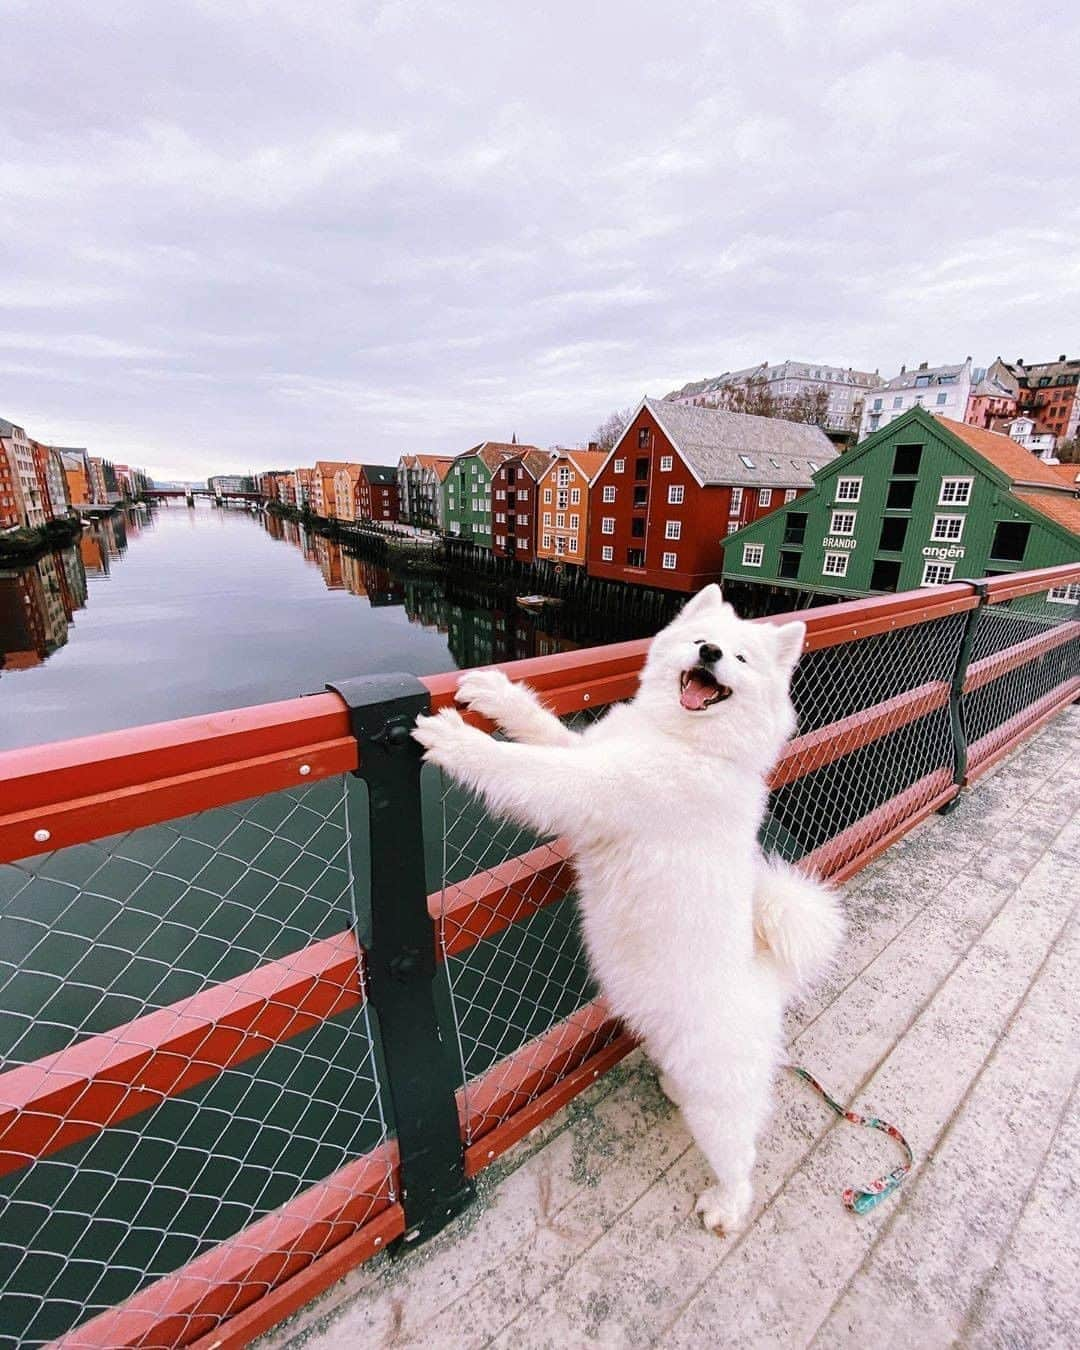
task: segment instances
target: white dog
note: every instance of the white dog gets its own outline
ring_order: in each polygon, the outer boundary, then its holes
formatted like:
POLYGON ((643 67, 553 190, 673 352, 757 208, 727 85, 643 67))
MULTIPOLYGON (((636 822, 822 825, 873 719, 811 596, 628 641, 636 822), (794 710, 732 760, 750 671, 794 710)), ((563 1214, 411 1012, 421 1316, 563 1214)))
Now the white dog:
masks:
POLYGON ((837 902, 828 890, 783 864, 764 860, 756 842, 767 798, 765 778, 796 724, 787 686, 806 634, 800 621, 779 626, 742 622, 714 584, 699 592, 651 645, 637 695, 578 735, 543 708, 533 691, 492 670, 463 676, 457 699, 498 724, 517 744, 500 741, 468 725, 454 709, 419 720, 415 733, 429 760, 481 795, 491 809, 540 831, 566 836, 574 850, 584 934, 595 977, 613 1009, 640 1038, 718 1180, 696 1200, 705 1226, 730 1233, 742 1224, 751 1205, 756 1140, 770 1105, 772 1076, 782 1056, 781 1019, 785 998, 832 959, 843 932, 837 902))

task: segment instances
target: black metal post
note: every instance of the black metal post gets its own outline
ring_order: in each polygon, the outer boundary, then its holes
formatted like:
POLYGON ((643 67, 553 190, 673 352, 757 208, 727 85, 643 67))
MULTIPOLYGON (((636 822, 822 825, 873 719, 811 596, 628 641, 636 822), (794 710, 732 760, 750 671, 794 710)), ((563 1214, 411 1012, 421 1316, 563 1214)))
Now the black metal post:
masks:
POLYGON ((369 997, 378 1021, 399 1150, 402 1200, 406 1218, 405 1242, 417 1243, 439 1232, 471 1199, 474 1187, 466 1178, 455 1092, 459 1083, 450 1049, 442 1035, 434 999, 436 928, 428 912, 420 780, 423 752, 411 733, 417 715, 429 711, 429 694, 413 675, 393 674, 344 680, 327 686, 347 702, 359 750, 359 776, 368 786, 371 928, 368 955, 369 997))
MULTIPOLYGON (((987 602, 987 585, 985 581, 964 579, 964 584, 970 585, 977 594, 978 604, 967 613, 950 686, 949 707, 950 724, 953 748, 953 780, 956 785, 962 786, 967 770, 968 748, 962 715, 963 686, 967 673, 975 635, 980 617, 987 602)), ((957 805, 960 799, 958 794, 940 808, 939 814, 949 814, 957 805)))

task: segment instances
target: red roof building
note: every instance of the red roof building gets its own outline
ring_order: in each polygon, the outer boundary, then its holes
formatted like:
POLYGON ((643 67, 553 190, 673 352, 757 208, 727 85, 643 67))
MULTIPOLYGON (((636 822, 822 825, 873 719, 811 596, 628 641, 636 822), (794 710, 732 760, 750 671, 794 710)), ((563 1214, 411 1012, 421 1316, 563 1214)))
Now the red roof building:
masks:
POLYGON ((491 481, 492 549, 496 556, 524 562, 536 561, 537 543, 539 484, 551 460, 550 454, 538 449, 527 449, 522 453, 503 459, 494 470, 491 481))

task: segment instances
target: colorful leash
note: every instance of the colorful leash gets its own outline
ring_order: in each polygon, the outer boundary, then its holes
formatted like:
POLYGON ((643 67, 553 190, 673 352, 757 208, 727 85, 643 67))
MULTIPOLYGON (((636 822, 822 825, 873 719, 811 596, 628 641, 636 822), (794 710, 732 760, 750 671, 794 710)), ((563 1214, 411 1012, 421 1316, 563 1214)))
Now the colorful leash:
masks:
POLYGON ((814 1089, 834 1112, 849 1123, 882 1131, 898 1142, 906 1154, 907 1162, 860 1188, 846 1188, 842 1194, 842 1204, 857 1215, 867 1212, 899 1187, 914 1166, 914 1155, 907 1141, 896 1127, 876 1117, 867 1117, 846 1109, 829 1094, 818 1080, 803 1068, 790 1064, 787 1068, 814 1089))

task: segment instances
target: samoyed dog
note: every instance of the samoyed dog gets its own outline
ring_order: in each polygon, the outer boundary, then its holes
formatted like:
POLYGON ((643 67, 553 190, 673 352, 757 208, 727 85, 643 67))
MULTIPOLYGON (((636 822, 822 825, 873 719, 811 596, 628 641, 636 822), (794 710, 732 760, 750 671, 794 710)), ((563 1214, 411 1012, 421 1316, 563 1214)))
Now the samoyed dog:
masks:
POLYGON ((652 642, 636 696, 578 735, 545 709, 533 691, 492 670, 465 674, 458 687, 457 700, 497 724, 511 740, 494 740, 451 709, 418 720, 415 734, 430 761, 480 795, 491 810, 542 832, 564 835, 573 847, 585 941, 595 976, 611 1008, 639 1038, 660 1071, 662 1088, 677 1106, 717 1179, 695 1202, 706 1228, 731 1234, 744 1223, 751 1205, 756 1142, 770 1106, 772 1081, 782 1057, 782 1012, 788 998, 831 961, 843 931, 838 903, 832 892, 780 862, 765 860, 756 841, 767 799, 766 777, 796 724, 788 687, 806 635, 804 623, 758 624, 741 621, 714 584, 700 591, 652 642))

